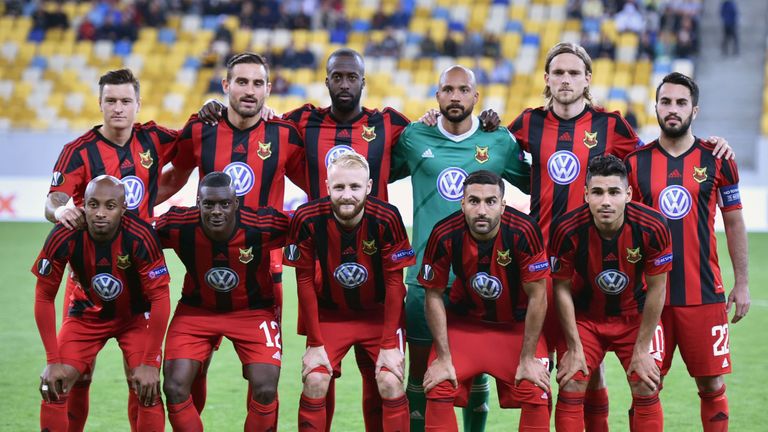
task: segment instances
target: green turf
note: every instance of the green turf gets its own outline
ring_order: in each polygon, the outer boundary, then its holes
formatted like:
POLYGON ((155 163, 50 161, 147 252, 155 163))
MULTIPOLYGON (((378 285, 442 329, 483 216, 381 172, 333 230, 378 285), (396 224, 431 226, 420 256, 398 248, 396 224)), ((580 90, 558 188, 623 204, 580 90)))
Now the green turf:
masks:
MULTIPOLYGON (((0 272, 4 281, 0 293, 0 385, 4 396, 0 408, 0 431, 35 430, 38 426, 38 377, 45 364, 45 355, 33 320, 34 277, 28 272, 51 226, 46 224, 1 223, 0 231, 0 272)), ((735 372, 726 378, 731 412, 731 431, 763 431, 768 419, 761 387, 768 377, 764 334, 760 329, 768 329, 768 270, 760 264, 768 254, 768 234, 750 234, 750 286, 752 290, 752 309, 746 320, 731 327, 731 350, 735 372)), ((241 377, 240 365, 230 343, 226 340, 215 356, 209 374, 208 402, 202 417, 208 430, 223 431, 240 430, 245 417, 245 382, 241 377)), ((126 404, 127 391, 119 351, 115 343, 111 341, 100 355, 91 393, 91 410, 86 430, 127 431, 126 404)), ((298 398, 301 386, 299 376, 303 339, 295 334, 296 306, 293 273, 289 268, 286 273, 283 345, 283 371, 280 383, 280 430, 295 430, 298 398)), ((698 400, 693 382, 678 361, 667 379, 662 393, 666 431, 700 431, 698 400)), ((360 409, 360 379, 354 368, 353 357, 346 360, 346 373, 337 386, 337 406, 333 430, 346 431, 363 431, 360 409)), ((626 410, 629 405, 629 391, 618 361, 611 353, 607 362, 611 409, 610 422, 614 430, 627 431, 626 410)), ((519 413, 514 410, 500 410, 494 395, 492 400, 488 432, 515 430, 519 413)), ((177 299, 182 276, 180 262, 170 253, 169 260, 172 277, 173 299, 177 299)), ((722 236, 719 243, 725 281, 732 281, 732 272, 722 236)))

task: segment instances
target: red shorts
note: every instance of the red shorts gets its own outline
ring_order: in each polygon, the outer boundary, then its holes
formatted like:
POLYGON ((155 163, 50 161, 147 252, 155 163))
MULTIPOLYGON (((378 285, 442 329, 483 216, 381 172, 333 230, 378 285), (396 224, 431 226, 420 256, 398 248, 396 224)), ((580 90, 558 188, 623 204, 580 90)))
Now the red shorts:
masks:
POLYGON ((213 349, 223 336, 228 338, 233 344, 242 364, 262 363, 281 366, 281 347, 280 330, 273 311, 269 309, 245 310, 222 313, 210 311, 182 304, 178 304, 168 330, 165 347, 167 360, 188 359, 204 362, 210 355, 213 349))
MULTIPOLYGON (((475 376, 484 373, 493 376, 496 380, 499 401, 502 408, 519 407, 521 403, 545 405, 549 402, 546 392, 527 381, 523 381, 519 386, 515 386, 515 379, 524 337, 524 323, 487 323, 452 317, 448 317, 448 338, 452 361, 460 387, 455 390, 447 380, 441 383, 427 393, 427 399, 439 399, 454 398, 456 406, 466 406, 466 397, 475 376)), ((541 336, 536 351, 536 357, 548 368, 549 362, 546 344, 541 336)), ((429 364, 437 358, 434 346, 430 354, 429 364)))
POLYGON ((66 317, 58 335, 59 352, 63 363, 73 366, 81 375, 91 370, 90 366, 95 360, 98 353, 110 338, 116 338, 128 367, 132 369, 140 365, 143 359, 147 335, 148 315, 141 314, 122 320, 112 320, 106 321, 95 319, 86 319, 74 317, 66 317))
MULTIPOLYGON (((615 352, 625 370, 629 368, 642 317, 640 314, 633 316, 607 317, 601 320, 596 320, 580 318, 576 320, 577 328, 590 374, 599 367, 608 351, 615 352)), ((654 331, 649 351, 659 367, 661 367, 665 351, 664 333, 660 323, 654 331)), ((590 378, 579 372, 574 375, 574 379, 586 381, 590 378)), ((558 361, 560 361, 566 350, 558 350, 558 361)), ((639 380, 634 372, 630 377, 630 381, 639 380)))
MULTIPOLYGON (((326 353, 333 369, 335 377, 341 377, 341 362, 349 350, 354 346, 362 347, 373 362, 377 360, 382 338, 382 323, 381 319, 371 320, 356 319, 354 320, 320 321, 320 330, 324 340, 326 353)), ((405 329, 401 327, 396 332, 399 350, 404 353, 405 329)), ((318 367, 313 372, 328 372, 324 367, 318 367)))
POLYGON ((729 347, 729 325, 724 303, 711 304, 692 306, 666 306, 662 313, 662 321, 664 328, 664 335, 667 346, 667 351, 662 368, 662 373, 666 374, 670 369, 675 348, 679 348, 681 356, 687 367, 690 376, 695 377, 717 376, 731 373, 731 363, 729 347))

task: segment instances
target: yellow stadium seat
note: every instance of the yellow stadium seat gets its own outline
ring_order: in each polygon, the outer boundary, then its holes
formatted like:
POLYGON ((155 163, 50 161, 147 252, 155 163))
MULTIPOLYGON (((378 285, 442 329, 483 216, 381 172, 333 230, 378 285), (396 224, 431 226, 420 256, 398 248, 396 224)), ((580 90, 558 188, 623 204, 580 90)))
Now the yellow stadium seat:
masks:
POLYGON ((524 21, 527 16, 527 9, 526 5, 522 4, 515 4, 509 7, 509 18, 512 20, 524 21))
POLYGON ((761 126, 762 134, 766 136, 768 136, 768 110, 766 110, 763 114, 761 122, 761 126))

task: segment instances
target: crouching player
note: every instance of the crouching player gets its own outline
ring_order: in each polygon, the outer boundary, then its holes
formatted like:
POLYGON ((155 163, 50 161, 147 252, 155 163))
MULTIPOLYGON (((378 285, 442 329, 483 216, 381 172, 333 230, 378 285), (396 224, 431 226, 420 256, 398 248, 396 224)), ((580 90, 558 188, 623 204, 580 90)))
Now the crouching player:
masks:
POLYGON ((357 346, 365 350, 376 366, 375 372, 379 392, 383 400, 382 419, 384 431, 409 431, 408 403, 403 388, 404 359, 403 306, 405 291, 402 269, 414 263, 414 256, 400 215, 395 207, 368 195, 372 186, 368 162, 357 153, 348 153, 335 158, 328 167, 327 186, 329 196, 301 205, 292 218, 288 244, 284 252, 284 264, 296 267, 299 306, 304 328, 299 331, 307 335, 307 349, 303 357, 302 379, 304 384, 299 407, 299 431, 322 431, 326 429, 325 400, 331 378, 341 376, 340 361, 352 346, 357 346), (316 262, 319 267, 319 282, 315 282, 316 262))
POLYGON ((613 155, 593 157, 588 166, 585 195, 586 204, 558 218, 555 223, 549 248, 555 297, 567 347, 559 350, 557 381, 560 385, 555 418, 557 432, 584 431, 583 405, 589 374, 599 367, 607 351, 615 351, 627 374, 635 408, 633 431, 663 431, 663 415, 658 393, 660 386, 660 368, 663 358, 663 332, 659 324, 665 296, 666 278, 672 263, 671 236, 664 217, 650 207, 630 201, 632 193, 624 164, 613 155))
POLYGON ((496 378, 501 408, 522 407, 519 431, 544 431, 549 429, 548 399, 549 379, 547 349, 540 335, 546 308, 545 278, 549 268, 541 232, 532 218, 504 204, 504 181, 496 174, 485 170, 472 173, 465 179, 461 209, 436 224, 429 238, 418 280, 426 289, 426 317, 434 342, 429 366, 424 379, 424 387, 427 394, 426 431, 458 431, 453 406, 460 388, 467 391, 475 375, 486 373, 496 378), (447 315, 443 297, 451 270, 457 276, 450 292, 447 315))
POLYGON ((223 172, 212 172, 203 178, 199 186, 197 207, 173 207, 157 221, 156 228, 163 246, 174 249, 187 270, 180 300, 168 331, 164 372, 164 390, 168 403, 169 419, 175 431, 203 431, 201 417, 190 396, 191 387, 203 363, 223 336, 231 340, 243 366, 243 375, 249 383, 248 413, 245 422, 245 431, 273 431, 277 424, 277 388, 281 363, 280 331, 276 314, 270 271, 270 250, 283 247, 289 224, 288 217, 271 208, 252 209, 240 206, 231 177, 223 172))
POLYGON ((137 427, 139 431, 163 431, 165 424, 164 411, 160 396, 159 373, 162 343, 169 316, 168 272, 158 238, 150 225, 131 213, 126 213, 125 186, 115 177, 102 174, 89 182, 84 193, 85 228, 71 230, 58 222, 49 235, 32 271, 37 277, 34 315, 47 355, 47 365, 41 376, 40 392, 43 398, 40 423, 42 430, 53 432, 68 430, 67 400, 69 391, 78 378, 92 363, 109 338, 116 338, 131 372, 129 381, 140 402, 137 427), (78 300, 71 301, 57 341, 55 323, 56 318, 54 301, 67 262, 71 267, 77 282, 78 300))

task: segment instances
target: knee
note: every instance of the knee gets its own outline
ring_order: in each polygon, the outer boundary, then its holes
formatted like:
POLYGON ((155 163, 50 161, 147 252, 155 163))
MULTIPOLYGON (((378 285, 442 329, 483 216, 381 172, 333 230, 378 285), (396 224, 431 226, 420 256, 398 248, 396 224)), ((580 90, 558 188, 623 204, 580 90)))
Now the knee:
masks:
POLYGON ((271 383, 263 382, 250 382, 251 390, 251 398, 260 404, 265 405, 272 403, 275 399, 277 395, 277 390, 276 386, 271 383))
POLYGON ((172 377, 166 377, 163 381, 163 391, 168 402, 176 404, 181 403, 188 399, 190 395, 189 385, 186 385, 182 382, 172 377))
POLYGON ((709 393, 717 391, 721 389, 724 384, 724 379, 720 374, 719 376, 703 377, 699 377, 695 378, 696 382, 699 392, 705 393, 709 393))
POLYGON ((392 373, 388 371, 380 371, 376 378, 378 389, 381 396, 388 399, 396 398, 402 396, 404 392, 400 380, 392 373))
POLYGON ((637 396, 646 397, 651 396, 659 392, 660 388, 651 389, 648 385, 641 381, 634 381, 630 382, 630 386, 631 390, 633 396, 637 396))
POLYGON ((316 398, 325 397, 330 383, 331 377, 329 374, 317 372, 311 372, 306 376, 303 387, 303 391, 304 395, 310 398, 316 398))
POLYGON ((568 383, 560 387, 561 390, 566 392, 581 393, 585 393, 589 382, 579 380, 571 379, 568 383))

